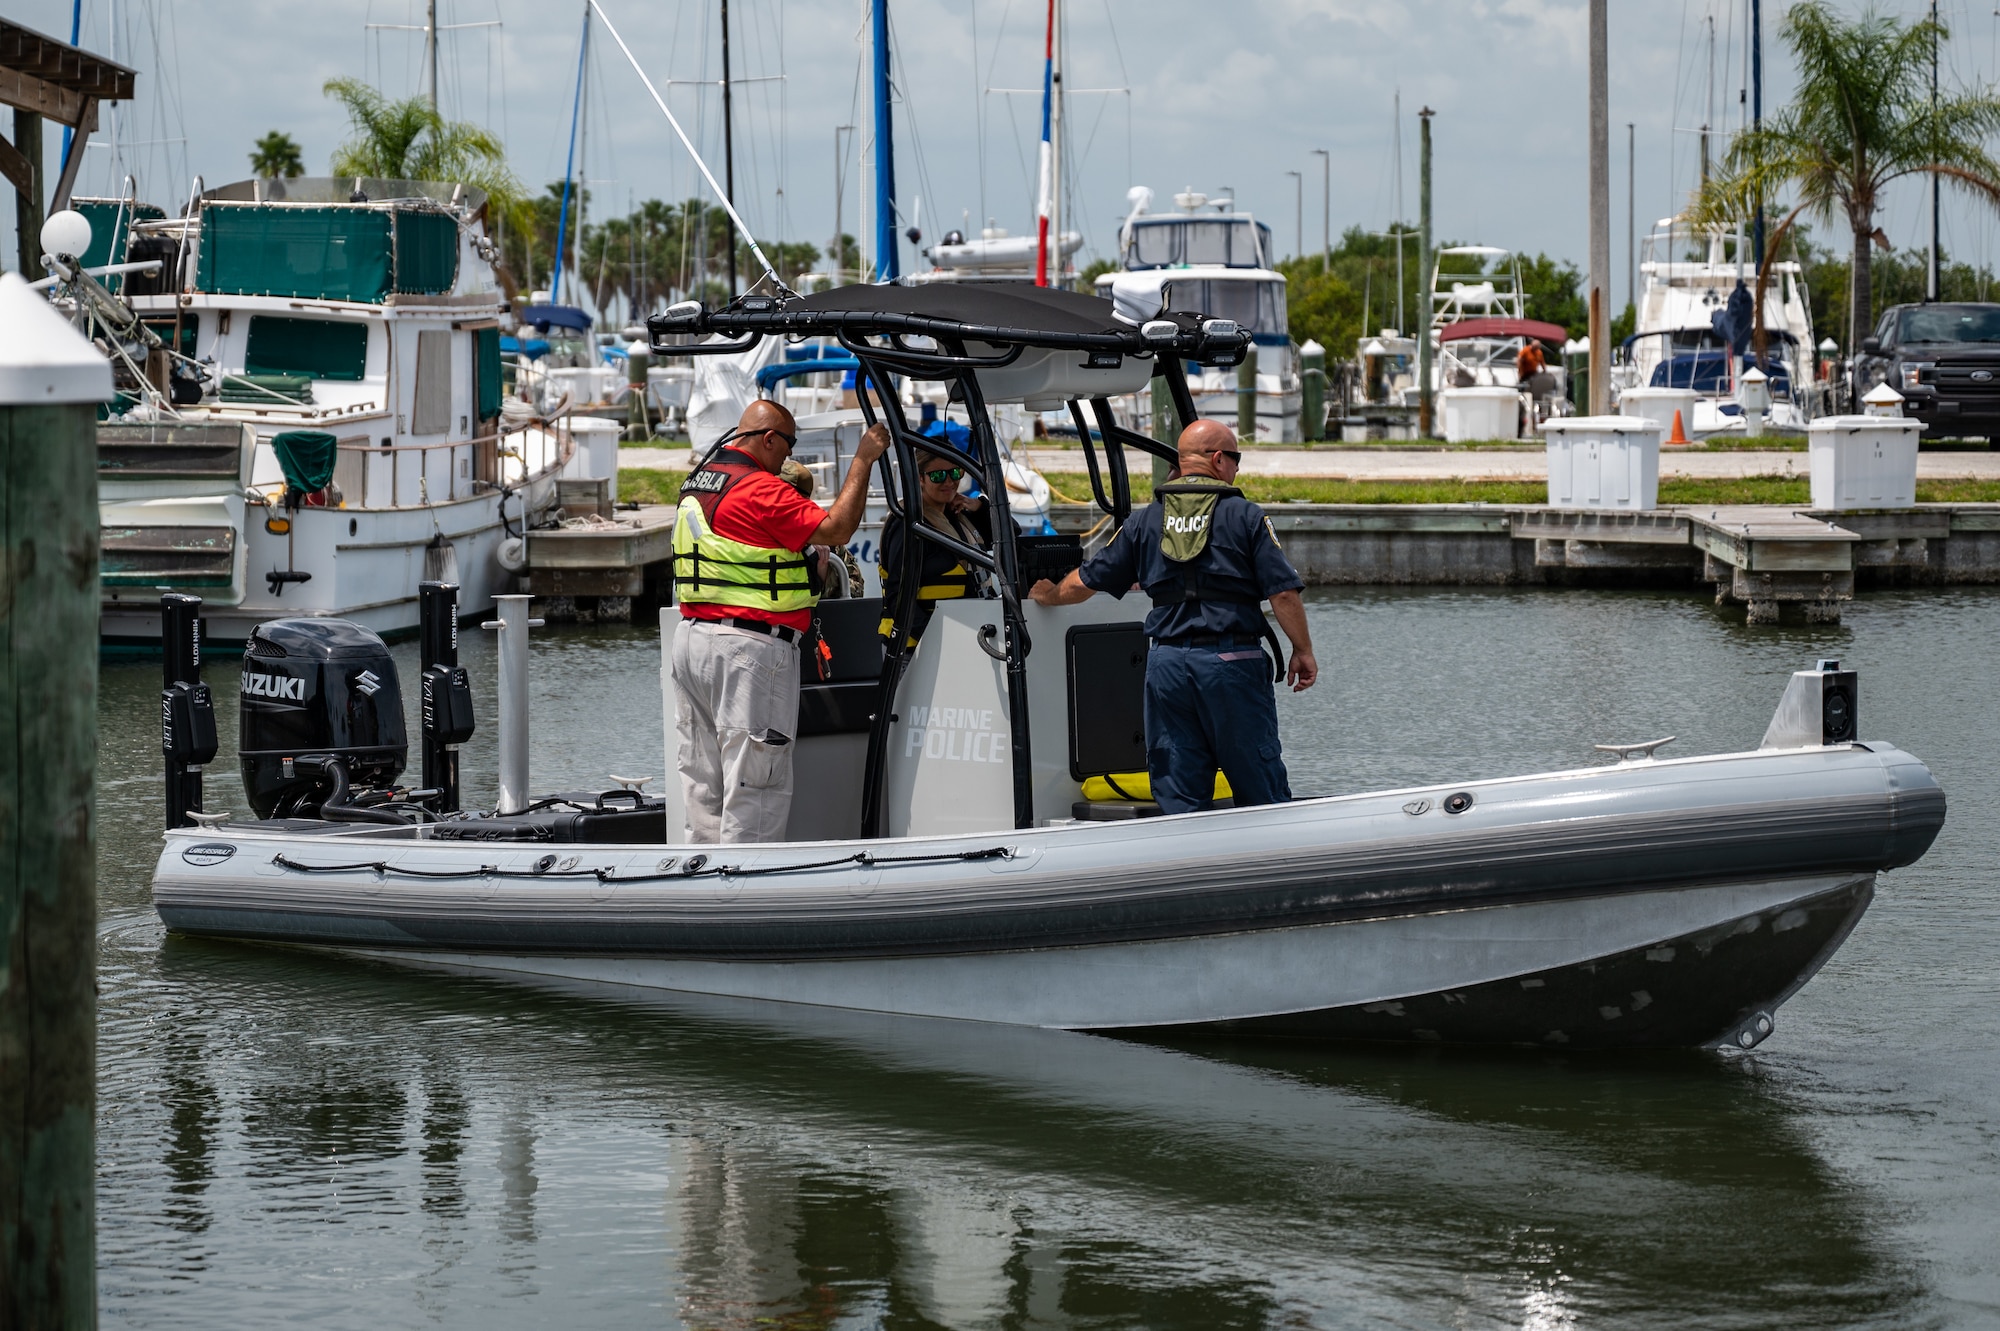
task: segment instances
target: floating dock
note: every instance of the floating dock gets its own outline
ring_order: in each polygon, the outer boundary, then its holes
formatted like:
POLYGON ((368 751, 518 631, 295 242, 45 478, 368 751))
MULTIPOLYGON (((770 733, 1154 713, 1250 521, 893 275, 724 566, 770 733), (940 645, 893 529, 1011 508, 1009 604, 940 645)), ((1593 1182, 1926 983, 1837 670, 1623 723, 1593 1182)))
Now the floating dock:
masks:
MULTIPOLYGON (((1742 604, 1751 623, 1778 623, 1784 605, 1796 606, 1808 622, 1836 622, 1859 586, 2000 582, 2000 504, 1924 504, 1912 509, 1828 513, 1783 506, 1698 506, 1622 512, 1493 505, 1349 505, 1280 503, 1265 506, 1289 557, 1309 585, 1455 585, 1712 586, 1717 603, 1742 604)), ((1065 505, 1051 512, 1057 530, 1081 534, 1102 520, 1090 506, 1065 505)))
MULTIPOLYGON (((1911 509, 1832 513, 1782 506, 1697 506, 1621 512, 1478 504, 1414 505, 1281 503, 1265 506, 1289 557, 1309 585, 1590 586, 1711 587, 1717 603, 1743 606, 1751 623, 1779 623, 1788 605, 1808 622, 1836 623, 1857 590, 1884 586, 2000 583, 2000 504, 1923 504, 1911 509)), ((665 600, 674 509, 649 504, 579 525, 529 532, 527 590, 546 601, 539 612, 553 619, 629 619, 633 600, 665 600)), ((1060 532, 1085 534, 1102 524, 1103 514, 1087 505, 1056 505, 1050 517, 1060 532)))

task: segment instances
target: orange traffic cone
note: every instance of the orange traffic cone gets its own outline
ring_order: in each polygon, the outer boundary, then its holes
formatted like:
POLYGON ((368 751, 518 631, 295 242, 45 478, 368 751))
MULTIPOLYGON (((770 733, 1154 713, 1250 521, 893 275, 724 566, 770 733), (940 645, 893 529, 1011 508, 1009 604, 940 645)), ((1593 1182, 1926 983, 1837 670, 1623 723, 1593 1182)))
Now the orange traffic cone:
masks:
POLYGON ((1675 409, 1670 435, 1665 442, 1668 445, 1689 445, 1692 441, 1686 436, 1681 410, 1675 409))

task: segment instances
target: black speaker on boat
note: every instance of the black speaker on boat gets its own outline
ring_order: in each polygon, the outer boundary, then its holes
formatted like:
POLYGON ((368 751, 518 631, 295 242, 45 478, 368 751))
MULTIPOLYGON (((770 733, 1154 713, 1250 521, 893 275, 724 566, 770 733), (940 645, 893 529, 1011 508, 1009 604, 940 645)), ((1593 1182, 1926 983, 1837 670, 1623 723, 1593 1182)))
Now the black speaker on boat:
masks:
POLYGON ((1821 703, 1823 742, 1829 745, 1851 743, 1858 739, 1858 677, 1855 671, 1841 669, 1839 660, 1821 660, 1817 666, 1823 674, 1821 703))
POLYGON ((403 701, 395 665, 381 637, 360 625, 336 619, 298 618, 265 622, 253 630, 243 658, 240 705, 240 756, 246 796, 259 817, 312 816, 335 785, 322 764, 295 761, 308 755, 327 755, 340 760, 352 788, 388 787, 405 768, 408 750, 403 701))

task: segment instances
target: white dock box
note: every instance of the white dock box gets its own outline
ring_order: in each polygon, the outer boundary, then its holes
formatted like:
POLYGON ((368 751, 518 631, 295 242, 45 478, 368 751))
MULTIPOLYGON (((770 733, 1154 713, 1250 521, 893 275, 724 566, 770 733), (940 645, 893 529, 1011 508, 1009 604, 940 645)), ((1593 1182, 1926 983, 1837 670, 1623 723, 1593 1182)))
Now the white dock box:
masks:
POLYGON ((570 416, 566 421, 576 445, 574 454, 560 472, 564 478, 597 480, 608 479, 612 482, 612 491, 615 498, 620 438, 625 427, 618 421, 585 416, 570 416))
POLYGON ((1664 439, 1671 433, 1675 411, 1681 414, 1683 433, 1691 436, 1694 425, 1694 410, 1697 394, 1693 389, 1643 386, 1626 389, 1620 396, 1618 410, 1620 415, 1651 420, 1658 424, 1664 439))
POLYGON ((1911 418, 1872 416, 1841 416, 1816 419, 1809 424, 1809 452, 1812 507, 1823 511, 1876 508, 1907 508, 1914 505, 1920 422, 1911 418))
POLYGON ((1511 440, 1518 438, 1519 396, 1516 389, 1496 386, 1447 387, 1440 392, 1444 438, 1449 442, 1466 442, 1497 439, 1511 440))
POLYGON ((1621 416, 1555 418, 1546 423, 1549 505, 1558 508, 1645 510, 1657 508, 1661 425, 1649 419, 1621 416))

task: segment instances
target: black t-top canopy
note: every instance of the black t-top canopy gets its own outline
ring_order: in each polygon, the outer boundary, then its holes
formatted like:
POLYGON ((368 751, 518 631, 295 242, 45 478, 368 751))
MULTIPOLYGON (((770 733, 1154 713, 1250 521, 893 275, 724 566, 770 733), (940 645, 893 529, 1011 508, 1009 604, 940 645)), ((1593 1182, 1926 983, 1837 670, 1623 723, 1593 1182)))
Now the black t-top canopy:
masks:
MULTIPOLYGON (((747 295, 713 312, 689 300, 647 320, 657 355, 704 354, 706 349, 677 341, 690 335, 717 334, 738 339, 762 334, 859 338, 923 336, 950 342, 1103 351, 1131 355, 1159 351, 1210 364, 1227 365, 1241 361, 1250 334, 1234 322, 1189 312, 1174 312, 1140 325, 1119 318, 1111 301, 1076 292, 1026 285, 935 283, 916 285, 849 285, 809 295, 747 295)), ((719 344, 717 352, 738 349, 719 344)))

